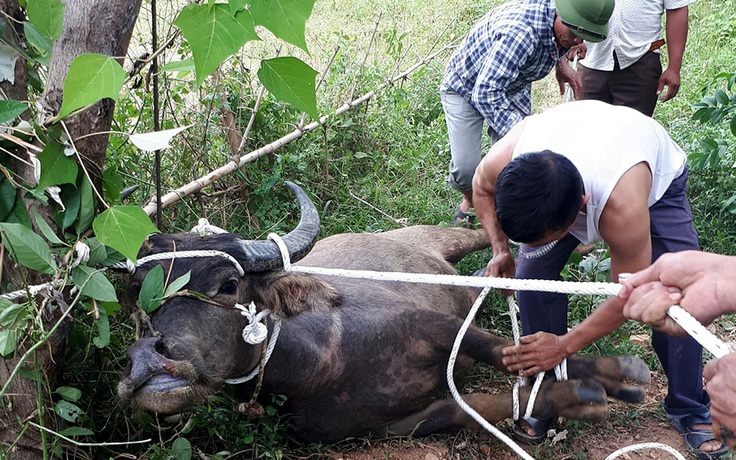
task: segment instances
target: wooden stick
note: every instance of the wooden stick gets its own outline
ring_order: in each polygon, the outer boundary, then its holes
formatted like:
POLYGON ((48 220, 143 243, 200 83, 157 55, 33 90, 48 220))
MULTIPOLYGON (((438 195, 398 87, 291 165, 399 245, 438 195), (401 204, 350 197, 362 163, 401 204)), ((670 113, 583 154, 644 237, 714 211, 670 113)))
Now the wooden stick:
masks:
MULTIPOLYGON (((265 155, 272 153, 325 123, 330 116, 338 116, 372 98, 377 92, 386 88, 396 81, 404 78, 442 53, 456 45, 452 44, 444 47, 421 60, 401 74, 386 81, 376 89, 368 92, 351 102, 347 102, 334 111, 331 115, 324 115, 319 120, 297 129, 277 140, 260 148, 231 161, 208 174, 164 195, 161 199, 161 206, 165 208, 177 202, 183 198, 199 190, 248 163, 252 162, 265 155)), ((142 207, 149 216, 156 212, 156 203, 154 199, 142 207)))

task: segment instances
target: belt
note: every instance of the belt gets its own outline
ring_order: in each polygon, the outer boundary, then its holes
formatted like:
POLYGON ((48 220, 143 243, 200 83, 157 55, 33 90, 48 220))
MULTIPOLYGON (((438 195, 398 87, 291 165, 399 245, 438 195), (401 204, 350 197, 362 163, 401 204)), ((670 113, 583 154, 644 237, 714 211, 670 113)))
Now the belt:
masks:
POLYGON ((664 39, 660 39, 651 43, 650 48, 649 46, 648 52, 650 52, 658 49, 664 45, 665 44, 665 40, 664 39))

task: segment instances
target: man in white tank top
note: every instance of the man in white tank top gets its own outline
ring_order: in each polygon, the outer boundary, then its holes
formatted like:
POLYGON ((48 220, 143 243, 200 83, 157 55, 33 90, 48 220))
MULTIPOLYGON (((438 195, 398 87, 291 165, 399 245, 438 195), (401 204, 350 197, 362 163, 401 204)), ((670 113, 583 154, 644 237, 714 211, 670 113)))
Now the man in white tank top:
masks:
MULTIPOLYGON (((567 103, 526 118, 495 144, 477 168, 473 181, 473 201, 479 220, 490 237, 493 253, 485 275, 534 279, 557 279, 577 244, 604 240, 610 249, 612 281, 617 282, 620 273, 632 273, 647 267, 663 253, 700 248, 686 194, 686 155, 659 123, 631 108, 590 100, 567 103), (521 243, 518 261, 514 262, 509 247, 509 239, 521 243), (553 241, 553 246, 533 255, 534 250, 553 241)), ((518 295, 524 336, 519 347, 506 348, 504 362, 510 371, 523 370, 525 376, 550 369, 567 357, 624 324, 623 303, 618 297, 608 298, 577 326, 567 332, 567 297, 563 294, 520 291, 518 295)), ((665 411, 688 445, 697 451, 699 458, 717 458, 727 450, 712 434, 708 395, 702 386, 702 347, 692 338, 674 338, 653 330, 652 343, 668 378, 669 390, 664 402, 665 411)), ((514 426, 516 439, 532 442, 542 440, 548 425, 545 421, 527 420, 529 427, 514 426)))

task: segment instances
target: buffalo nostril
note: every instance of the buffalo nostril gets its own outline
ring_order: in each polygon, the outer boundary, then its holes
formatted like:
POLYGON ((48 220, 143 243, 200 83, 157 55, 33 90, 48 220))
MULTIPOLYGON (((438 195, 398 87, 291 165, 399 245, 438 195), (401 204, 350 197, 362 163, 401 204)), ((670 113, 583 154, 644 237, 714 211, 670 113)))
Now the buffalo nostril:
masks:
POLYGON ((152 337, 139 340, 132 345, 127 353, 129 360, 127 375, 133 387, 136 388, 142 384, 152 376, 160 373, 165 370, 168 360, 165 356, 161 354, 158 350, 163 350, 163 345, 160 339, 152 337))

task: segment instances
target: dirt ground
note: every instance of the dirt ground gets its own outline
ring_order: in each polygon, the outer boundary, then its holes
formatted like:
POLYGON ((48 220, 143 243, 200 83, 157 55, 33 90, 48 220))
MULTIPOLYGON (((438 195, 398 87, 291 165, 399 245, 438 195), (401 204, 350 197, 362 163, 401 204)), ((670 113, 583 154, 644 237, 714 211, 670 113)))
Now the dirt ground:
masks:
MULTIPOLYGON (((687 459, 696 458, 687 451, 681 437, 671 426, 660 407, 666 391, 666 381, 661 373, 653 372, 652 383, 646 388, 646 400, 641 405, 629 405, 612 401, 610 415, 606 423, 594 425, 571 421, 563 422, 558 430, 560 441, 550 440, 536 447, 522 446, 536 460, 553 459, 557 460, 578 459, 603 460, 619 449, 633 444, 657 442, 665 444, 677 450, 687 459)), ((324 458, 331 460, 462 460, 466 459, 479 460, 511 460, 520 458, 513 450, 489 433, 465 433, 454 436, 436 437, 424 439, 363 441, 359 444, 349 444, 342 446, 332 446, 332 451, 324 452, 324 458)), ((628 460, 649 459, 674 459, 674 455, 662 450, 647 449, 628 453, 615 457, 628 460)), ((498 425, 505 434, 510 435, 510 420, 498 425)))

